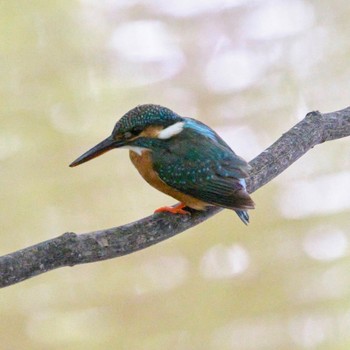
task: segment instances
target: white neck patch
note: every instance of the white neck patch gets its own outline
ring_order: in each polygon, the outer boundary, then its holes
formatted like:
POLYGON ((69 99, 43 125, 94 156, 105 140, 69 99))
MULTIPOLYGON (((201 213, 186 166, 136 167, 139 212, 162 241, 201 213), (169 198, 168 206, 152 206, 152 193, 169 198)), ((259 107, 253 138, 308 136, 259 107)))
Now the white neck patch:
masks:
POLYGON ((178 134, 183 130, 185 122, 178 122, 160 131, 158 135, 156 136, 160 139, 168 139, 178 134))
POLYGON ((141 147, 135 146, 131 146, 125 145, 127 146, 123 146, 119 148, 129 149, 129 150, 134 152, 141 156, 143 151, 147 150, 149 149, 141 147))

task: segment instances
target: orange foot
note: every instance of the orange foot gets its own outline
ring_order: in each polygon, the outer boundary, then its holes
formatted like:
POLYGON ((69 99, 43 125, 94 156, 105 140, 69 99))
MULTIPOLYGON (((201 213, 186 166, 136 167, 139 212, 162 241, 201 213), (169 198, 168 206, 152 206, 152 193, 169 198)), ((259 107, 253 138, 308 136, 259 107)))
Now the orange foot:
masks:
POLYGON ((190 212, 182 209, 187 206, 183 203, 180 203, 173 207, 167 207, 169 206, 162 207, 156 210, 155 209, 155 213, 165 212, 169 212, 175 214, 190 214, 190 212))

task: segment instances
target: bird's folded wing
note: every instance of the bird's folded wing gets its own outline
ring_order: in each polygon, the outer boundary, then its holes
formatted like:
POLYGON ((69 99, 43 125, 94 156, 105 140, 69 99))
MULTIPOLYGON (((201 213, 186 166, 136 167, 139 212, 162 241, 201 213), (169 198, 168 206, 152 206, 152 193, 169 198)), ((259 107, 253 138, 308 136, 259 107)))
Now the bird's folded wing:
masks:
POLYGON ((231 150, 216 144, 207 144, 205 148, 193 141, 190 148, 185 152, 181 152, 177 149, 173 147, 173 151, 168 151, 167 157, 163 156, 160 162, 155 156, 154 168, 162 181, 181 192, 188 194, 204 202, 233 209, 249 209, 254 208, 254 203, 251 199, 245 188, 245 184, 244 179, 247 175, 248 164, 241 158, 234 154, 231 150))

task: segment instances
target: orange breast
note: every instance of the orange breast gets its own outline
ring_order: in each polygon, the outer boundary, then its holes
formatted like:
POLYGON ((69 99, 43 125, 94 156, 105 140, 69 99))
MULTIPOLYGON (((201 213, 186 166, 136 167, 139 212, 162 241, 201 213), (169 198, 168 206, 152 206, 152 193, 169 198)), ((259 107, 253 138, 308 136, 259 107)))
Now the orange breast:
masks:
POLYGON ((132 151, 129 152, 130 158, 132 162, 137 169, 141 175, 149 184, 157 189, 162 192, 178 200, 183 203, 187 206, 197 210, 203 210, 208 204, 193 197, 180 192, 175 189, 171 187, 161 180, 157 173, 153 168, 153 164, 151 151, 146 150, 140 155, 132 151))

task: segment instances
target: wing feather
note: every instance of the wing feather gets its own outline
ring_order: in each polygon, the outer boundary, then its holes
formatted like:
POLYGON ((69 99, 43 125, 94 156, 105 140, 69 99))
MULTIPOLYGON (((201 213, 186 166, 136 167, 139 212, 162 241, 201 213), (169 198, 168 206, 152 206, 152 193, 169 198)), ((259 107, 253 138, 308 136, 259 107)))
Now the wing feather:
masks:
POLYGON ((181 192, 188 194, 198 199, 208 203, 233 209, 250 209, 254 208, 254 203, 246 191, 245 182, 241 180, 248 176, 249 165, 245 161, 234 153, 229 147, 213 130, 202 124, 201 128, 205 127, 209 129, 211 133, 203 136, 203 132, 197 132, 191 128, 186 128, 175 138, 167 140, 167 147, 153 155, 154 167, 162 181, 181 192))

